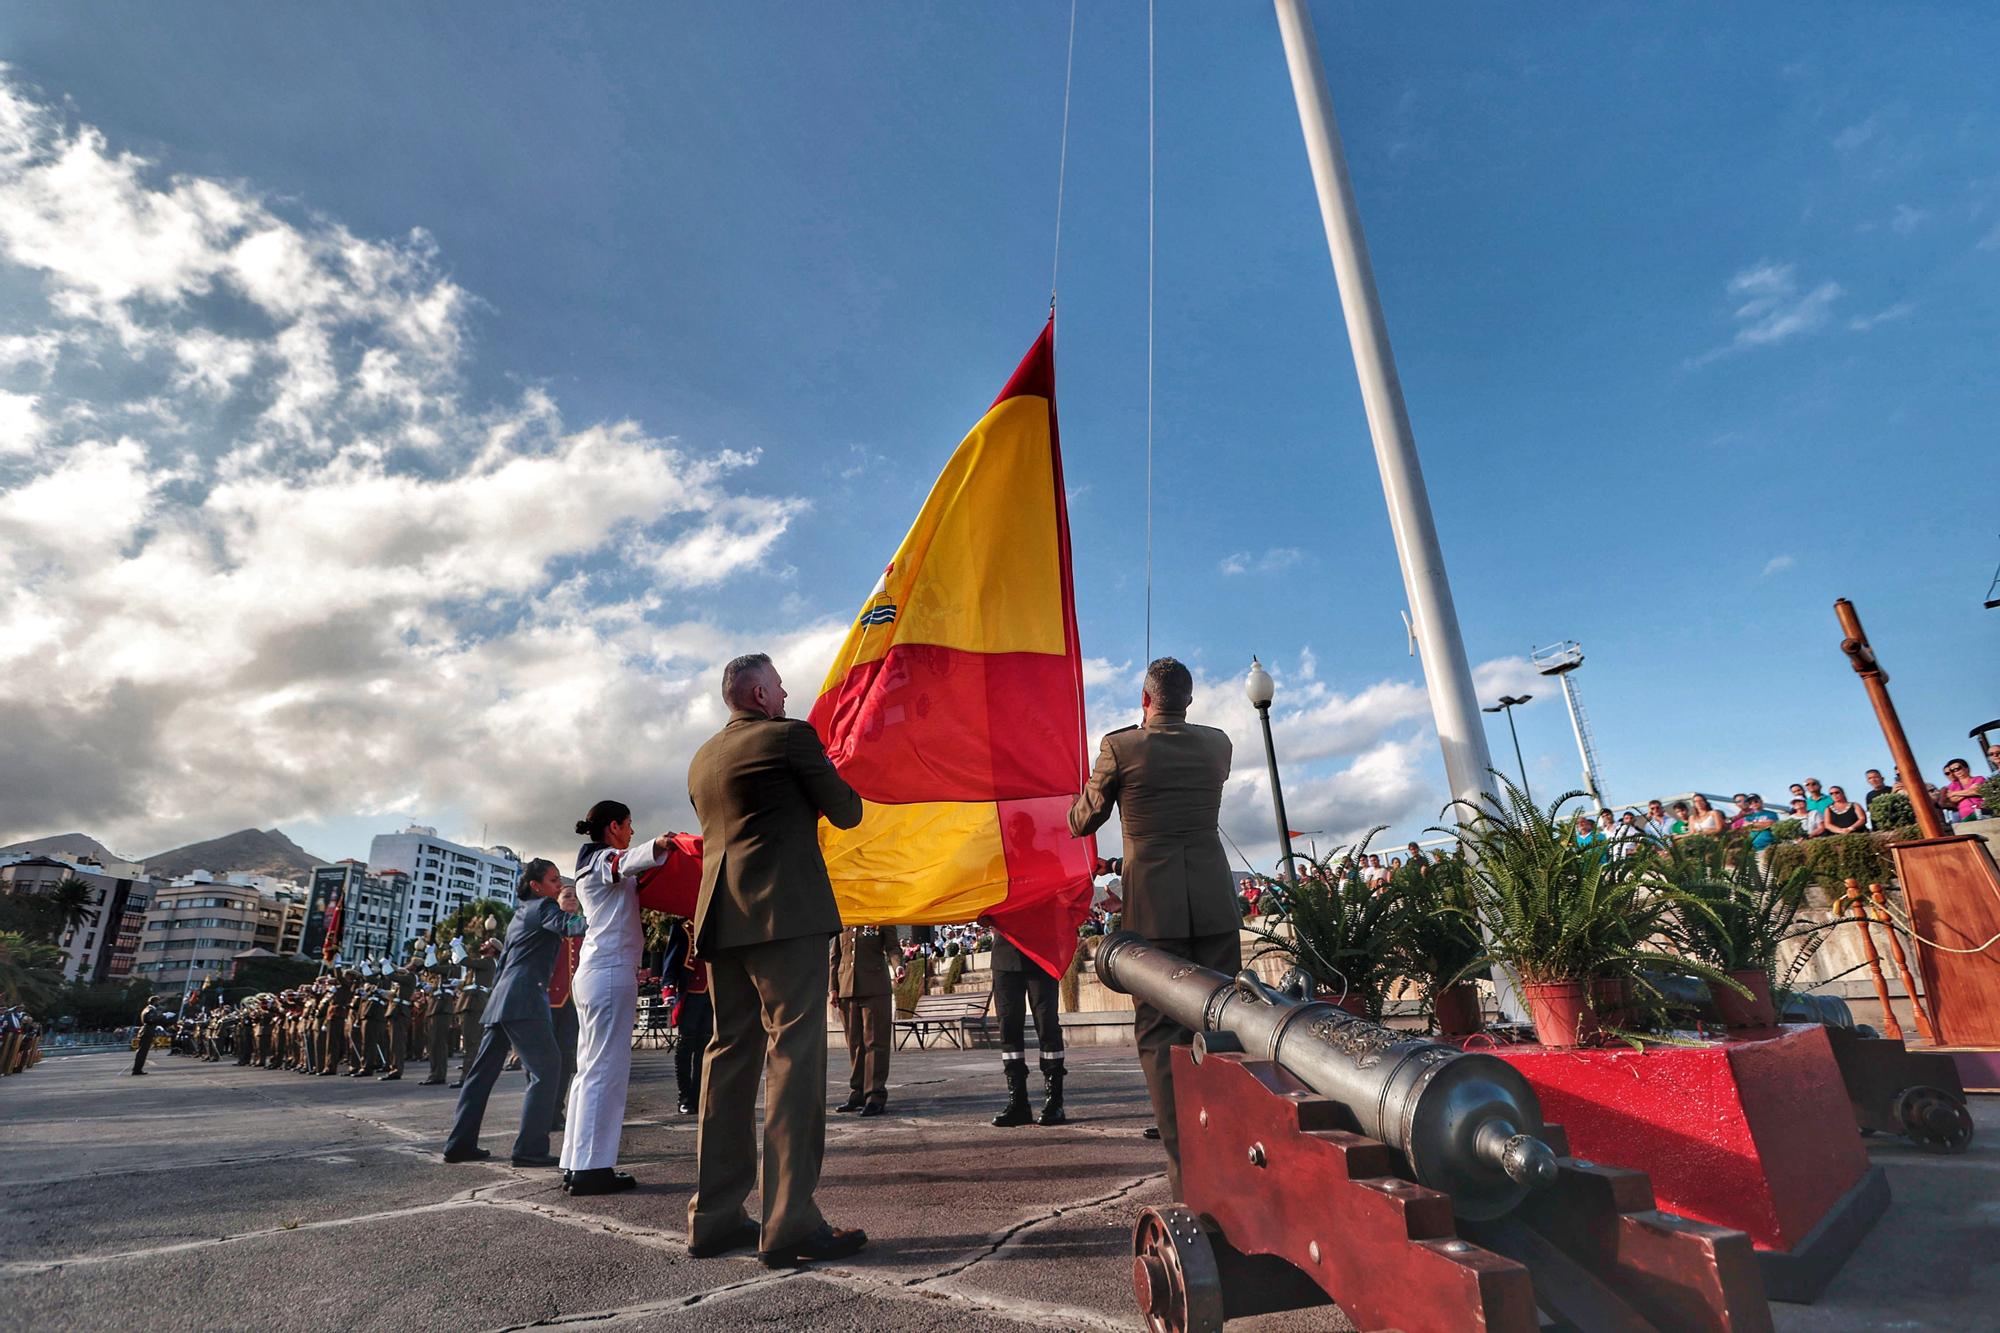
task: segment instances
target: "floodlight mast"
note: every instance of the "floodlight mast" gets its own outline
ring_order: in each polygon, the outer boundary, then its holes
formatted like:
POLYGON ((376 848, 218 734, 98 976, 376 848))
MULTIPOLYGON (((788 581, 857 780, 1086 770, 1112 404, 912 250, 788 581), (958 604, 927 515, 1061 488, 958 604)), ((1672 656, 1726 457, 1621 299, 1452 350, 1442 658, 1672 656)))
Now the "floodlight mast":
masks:
POLYGON ((1585 788, 1598 808, 1605 808, 1592 733, 1571 674, 1584 663, 1584 655, 1577 641, 1566 640, 1550 646, 1534 648, 1530 659, 1541 675, 1557 677, 1561 685, 1581 758, 1585 788))

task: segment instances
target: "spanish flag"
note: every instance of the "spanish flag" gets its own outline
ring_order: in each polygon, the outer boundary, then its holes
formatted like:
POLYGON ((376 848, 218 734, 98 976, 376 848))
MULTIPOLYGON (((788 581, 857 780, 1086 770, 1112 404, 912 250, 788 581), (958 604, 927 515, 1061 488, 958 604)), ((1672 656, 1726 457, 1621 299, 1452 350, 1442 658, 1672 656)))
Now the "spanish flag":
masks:
POLYGON ((1067 968, 1091 894, 1092 846, 1069 835, 1065 816, 1083 782, 1085 759, 1081 666, 1071 578, 1070 539, 1056 420, 1052 320, 988 411, 960 443, 847 636, 809 716, 837 769, 865 800, 863 820, 850 831, 821 826, 821 845, 844 921, 849 925, 986 921, 1052 973, 1067 968))

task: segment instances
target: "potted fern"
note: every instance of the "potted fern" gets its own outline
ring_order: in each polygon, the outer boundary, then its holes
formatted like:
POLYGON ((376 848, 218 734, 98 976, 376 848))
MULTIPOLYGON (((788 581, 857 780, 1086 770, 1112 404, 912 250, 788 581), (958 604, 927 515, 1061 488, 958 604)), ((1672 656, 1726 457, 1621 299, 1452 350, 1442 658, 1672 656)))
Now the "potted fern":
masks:
POLYGON ((1717 1016, 1727 1028, 1770 1027, 1777 1019, 1771 988, 1780 947, 1785 940, 1827 928, 1825 923, 1797 924, 1814 872, 1808 864, 1773 855, 1761 861, 1747 846, 1728 848, 1675 845, 1656 861, 1651 873, 1677 900, 1672 936, 1685 957, 1723 973, 1735 985, 1710 987, 1717 1016))
POLYGON ((1253 957, 1281 957, 1312 980, 1315 991, 1354 1013, 1379 1020, 1389 989, 1398 978, 1410 917, 1408 906, 1397 893, 1363 883, 1354 868, 1377 830, 1373 830, 1353 851, 1337 850, 1320 859, 1296 858, 1297 885, 1274 883, 1264 892, 1279 895, 1285 913, 1281 922, 1245 926, 1259 941, 1253 957))
POLYGON ((1388 890, 1402 905, 1408 919, 1401 934, 1400 971, 1419 986, 1421 1003, 1431 1012, 1439 1036, 1466 1036, 1478 1031, 1481 1023, 1477 986, 1468 976, 1484 952, 1467 895, 1465 867, 1461 858, 1446 856, 1433 863, 1405 865, 1393 872, 1388 890))
POLYGON ((1668 955, 1653 944, 1671 922, 1680 900, 1674 891, 1650 881, 1647 856, 1620 857, 1602 844, 1580 844, 1573 818, 1562 815, 1562 807, 1587 795, 1573 790, 1540 809, 1512 782, 1494 773, 1506 796, 1483 795, 1478 803, 1454 802, 1465 822, 1453 830, 1466 862, 1468 908, 1484 934, 1486 947, 1470 968, 1500 964, 1520 978, 1540 1042, 1549 1047, 1572 1047, 1596 1041, 1601 1029, 1593 1001, 1593 985, 1609 980, 1628 996, 1637 988, 1641 969, 1692 971, 1726 985, 1715 969, 1668 955))

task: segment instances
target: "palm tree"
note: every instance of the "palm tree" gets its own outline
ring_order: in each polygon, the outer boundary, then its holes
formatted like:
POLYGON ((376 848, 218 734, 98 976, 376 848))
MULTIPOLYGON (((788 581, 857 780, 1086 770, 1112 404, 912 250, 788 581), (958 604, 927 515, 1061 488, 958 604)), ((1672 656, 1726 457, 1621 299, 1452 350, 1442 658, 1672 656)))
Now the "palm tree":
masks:
POLYGON ((60 913, 63 931, 72 932, 86 924, 95 924, 100 915, 94 907, 95 892, 86 880, 72 874, 59 882, 51 893, 51 897, 60 913))
POLYGON ((0 932, 0 1002, 23 1005, 36 1013, 42 1013, 60 991, 62 954, 55 946, 12 932, 0 932))

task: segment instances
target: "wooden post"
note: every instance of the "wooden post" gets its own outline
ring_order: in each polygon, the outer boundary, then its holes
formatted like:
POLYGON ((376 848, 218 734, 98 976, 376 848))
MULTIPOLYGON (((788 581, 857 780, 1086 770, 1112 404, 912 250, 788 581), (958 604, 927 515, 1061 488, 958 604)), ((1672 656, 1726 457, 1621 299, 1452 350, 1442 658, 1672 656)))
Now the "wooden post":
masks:
POLYGON ((1844 598, 1836 600, 1835 610, 1845 636, 1841 646, 1857 674, 1861 676, 1901 776, 1900 785, 1910 799, 1919 828, 1925 838, 1944 838, 1948 834, 1941 815, 1929 798, 1927 786, 1886 687, 1888 678, 1874 655, 1852 604, 1844 598))
POLYGON ((1885 892, 1881 883, 1871 883, 1869 889, 1877 919, 1883 923, 1888 935, 1892 954, 1899 976, 1910 998, 1916 1024, 1923 1038, 1935 1046, 1939 1041, 1934 1024, 1926 1011, 1924 1001, 1920 998, 1901 942, 1887 908, 1885 892))
POLYGON ((1842 903, 1843 915, 1848 904, 1852 904, 1864 943, 1865 955, 1879 1001, 1883 1009, 1885 1036, 1901 1041, 1905 1035, 1892 1005, 1858 881, 1851 877, 1846 880, 1846 892, 1842 903))

